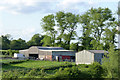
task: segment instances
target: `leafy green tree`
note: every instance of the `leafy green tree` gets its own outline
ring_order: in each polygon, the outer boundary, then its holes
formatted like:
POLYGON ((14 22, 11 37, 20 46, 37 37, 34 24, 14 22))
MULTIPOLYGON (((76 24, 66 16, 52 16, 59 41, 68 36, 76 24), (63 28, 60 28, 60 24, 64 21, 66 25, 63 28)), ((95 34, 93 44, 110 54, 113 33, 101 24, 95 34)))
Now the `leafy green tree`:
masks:
POLYGON ((35 46, 42 46, 44 44, 40 42, 42 41, 41 40, 45 37, 39 34, 35 34, 35 35, 32 36, 34 37, 30 38, 32 39, 27 42, 28 47, 35 46))
POLYGON ((70 48, 72 50, 78 51, 79 50, 79 46, 78 43, 71 43, 70 48))
POLYGON ((57 43, 62 44, 63 37, 64 33, 66 30, 67 26, 67 22, 65 21, 66 17, 66 14, 64 12, 60 11, 58 13, 57 11, 55 18, 57 22, 58 29, 60 33, 61 34, 57 37, 57 41, 58 40, 60 41, 57 43))
POLYGON ((43 46, 52 46, 52 41, 50 36, 46 35, 44 35, 44 37, 41 41, 41 43, 43 43, 42 47, 43 46))
POLYGON ((106 74, 107 78, 118 78, 118 53, 120 52, 116 51, 115 50, 114 48, 116 47, 112 44, 110 44, 110 47, 108 51, 110 53, 106 54, 105 55, 105 56, 102 60, 102 65, 106 70, 107 71, 106 74))
POLYGON ((9 38, 10 38, 10 35, 8 34, 4 36, 3 34, 0 38, 2 41, 1 45, 0 46, 2 46, 2 49, 5 50, 10 49, 10 42, 11 42, 9 38))
POLYGON ((83 34, 82 32, 82 37, 79 37, 80 40, 83 47, 83 49, 89 49, 93 47, 89 45, 91 45, 90 42, 93 41, 91 40, 95 38, 91 37, 90 37, 92 33, 92 27, 90 25, 91 17, 90 19, 89 12, 86 12, 86 13, 80 16, 79 21, 82 26, 82 30, 83 34))
POLYGON ((89 50, 93 48, 93 45, 89 43, 95 39, 93 37, 89 37, 85 36, 87 37, 79 37, 79 38, 81 42, 81 46, 82 44, 83 49, 89 50))
POLYGON ((46 16, 43 18, 42 19, 42 25, 41 25, 43 29, 47 34, 48 35, 51 37, 52 45, 50 46, 54 46, 56 45, 60 46, 61 45, 62 47, 63 43, 65 44, 65 48, 68 49, 70 49, 70 44, 71 40, 72 40, 76 39, 73 37, 77 36, 76 32, 78 20, 79 19, 79 15, 77 15, 70 13, 69 12, 65 13, 61 11, 60 11, 58 12, 57 12, 55 16, 53 14, 46 16), (57 24, 58 29, 56 32, 55 27, 57 24), (60 40, 56 43, 58 44, 55 44, 55 40, 60 40), (58 35, 57 37, 56 39, 56 35, 58 35), (59 34, 56 33, 60 32, 59 33, 59 34))
POLYGON ((10 49, 14 50, 18 50, 27 48, 27 46, 26 41, 21 39, 20 37, 18 40, 12 40, 10 44, 10 49))
POLYGON ((107 26, 111 27, 109 28, 105 28, 104 30, 105 32, 103 34, 103 39, 102 39, 104 43, 105 44, 104 49, 106 49, 106 50, 110 48, 109 43, 113 44, 113 46, 116 42, 117 44, 116 38, 116 34, 119 34, 120 30, 119 32, 116 28, 118 25, 118 20, 117 22, 114 18, 113 20, 110 20, 112 21, 108 23, 107 26))
POLYGON ((48 34, 51 38, 52 44, 53 47, 55 44, 55 39, 56 37, 55 36, 57 32, 54 27, 55 27, 55 22, 54 18, 55 18, 53 14, 46 16, 43 18, 42 19, 42 25, 41 25, 44 31, 47 32, 47 36, 48 34))
POLYGON ((75 40, 75 36, 77 36, 77 35, 76 31, 79 18, 79 15, 76 15, 68 12, 67 14, 66 12, 66 17, 65 21, 67 24, 66 28, 67 26, 66 31, 68 32, 64 34, 64 38, 62 39, 64 39, 66 44, 68 44, 68 49, 70 49, 70 44, 71 40, 75 40))
MULTIPOLYGON (((95 9, 97 8, 92 8, 86 12, 86 13, 81 16, 80 15, 80 20, 79 20, 82 25, 83 29, 83 35, 84 39, 87 39, 89 37, 93 37, 94 39, 95 40, 91 40, 89 43, 89 44, 93 45, 93 49, 103 49, 104 45, 103 46, 104 42, 101 40, 103 39, 102 35, 105 33, 105 29, 108 28, 110 29, 112 27, 113 29, 112 25, 114 25, 113 21, 116 19, 113 17, 112 18, 112 13, 110 9, 106 8, 102 8, 98 7, 100 8, 95 9), (109 23, 109 27, 108 25, 109 23)), ((88 44, 87 42, 87 40, 85 44, 88 44)))

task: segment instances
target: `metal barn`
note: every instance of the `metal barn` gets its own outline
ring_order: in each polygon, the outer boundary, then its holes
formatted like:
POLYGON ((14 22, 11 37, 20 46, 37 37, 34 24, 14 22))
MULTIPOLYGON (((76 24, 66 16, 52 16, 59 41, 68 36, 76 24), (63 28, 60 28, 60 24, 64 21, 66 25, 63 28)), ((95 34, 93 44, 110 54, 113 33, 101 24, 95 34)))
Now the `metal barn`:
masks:
POLYGON ((62 61, 75 61, 75 51, 70 50, 66 50, 61 47, 45 47, 37 46, 33 46, 28 49, 24 50, 21 50, 18 52, 25 55, 25 57, 32 57, 40 59, 48 60, 55 61, 53 60, 62 61))
POLYGON ((77 53, 76 54, 76 64, 90 64, 94 62, 99 62, 100 64, 104 55, 104 53, 108 53, 108 51, 100 50, 84 50, 82 51, 81 51, 77 53))

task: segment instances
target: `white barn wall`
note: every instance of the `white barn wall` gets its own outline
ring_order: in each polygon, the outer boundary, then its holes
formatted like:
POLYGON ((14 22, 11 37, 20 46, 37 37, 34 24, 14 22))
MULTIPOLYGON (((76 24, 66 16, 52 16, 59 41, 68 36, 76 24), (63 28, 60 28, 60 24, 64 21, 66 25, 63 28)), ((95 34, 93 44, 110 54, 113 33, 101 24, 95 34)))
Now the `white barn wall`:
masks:
POLYGON ((88 52, 90 51, 83 50, 83 51, 76 53, 76 64, 90 64, 94 62, 94 53, 88 52))

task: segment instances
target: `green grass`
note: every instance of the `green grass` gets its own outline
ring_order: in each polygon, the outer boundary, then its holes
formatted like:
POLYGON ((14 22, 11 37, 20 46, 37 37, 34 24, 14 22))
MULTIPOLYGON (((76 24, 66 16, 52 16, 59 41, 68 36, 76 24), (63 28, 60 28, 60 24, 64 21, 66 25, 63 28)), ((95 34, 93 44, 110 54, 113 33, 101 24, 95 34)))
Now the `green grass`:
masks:
MULTIPOLYGON (((99 65, 98 67, 93 65, 93 67, 89 67, 92 65, 75 65, 75 62, 65 62, 49 61, 31 60, 24 60, 24 61, 19 63, 19 61, 16 62, 18 63, 10 63, 6 65, 6 64, 2 66, 2 77, 5 78, 58 78, 56 79, 63 77, 61 78, 69 77, 67 78, 72 77, 70 78, 74 77, 87 78, 85 77, 90 78, 92 78, 93 75, 93 79, 94 78, 96 74, 99 75, 99 74, 97 74, 102 69, 102 68, 99 70, 97 70, 97 68, 99 69, 99 65)), ((9 61, 7 60, 2 60, 5 61, 9 61)))
MULTIPOLYGON (((4 70, 17 69, 27 69, 40 68, 50 69, 51 68, 57 67, 70 65, 74 65, 76 63, 72 62, 73 63, 69 62, 64 62, 50 61, 44 61, 36 60, 38 61, 32 60, 28 60, 30 61, 20 62, 22 63, 17 63, 13 64, 11 63, 8 65, 3 65, 2 68, 4 70)), ((4 60, 1 62, 5 62, 6 61, 7 63, 8 60, 4 60)), ((12 61, 11 60, 11 62, 12 62, 12 61)))
POLYGON ((5 63, 7 62, 18 61, 17 59, 12 60, 14 59, 0 59, 0 62, 5 63))
MULTIPOLYGON (((67 62, 66 64, 66 62, 62 62, 52 61, 37 61, 31 60, 29 61, 17 64, 11 64, 11 66, 23 67, 28 68, 43 68, 54 67, 63 65, 67 64, 71 64, 71 62, 67 62)), ((74 64, 73 62, 72 64, 74 64)))

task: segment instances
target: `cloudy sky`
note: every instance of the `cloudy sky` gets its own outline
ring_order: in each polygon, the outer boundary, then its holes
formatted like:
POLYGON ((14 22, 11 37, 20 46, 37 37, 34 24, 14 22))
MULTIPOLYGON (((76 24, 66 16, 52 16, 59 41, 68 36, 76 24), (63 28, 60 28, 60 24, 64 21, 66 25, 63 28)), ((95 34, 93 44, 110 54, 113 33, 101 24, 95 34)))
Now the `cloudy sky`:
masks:
POLYGON ((77 14, 81 14, 85 12, 92 7, 96 8, 101 7, 105 8, 107 7, 111 9, 113 13, 114 14, 115 14, 117 10, 118 2, 119 0, 86 0, 0 0, 0 35, 11 34, 12 38, 16 39, 21 38, 28 41, 34 34, 39 33, 43 33, 40 25, 41 19, 46 15, 53 13, 53 14, 59 11, 71 12, 77 14))

